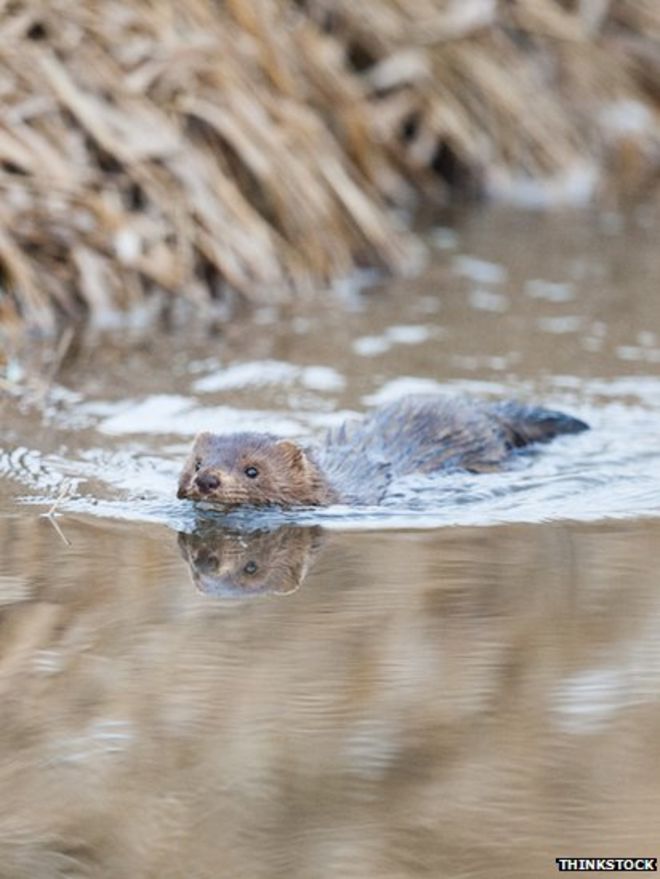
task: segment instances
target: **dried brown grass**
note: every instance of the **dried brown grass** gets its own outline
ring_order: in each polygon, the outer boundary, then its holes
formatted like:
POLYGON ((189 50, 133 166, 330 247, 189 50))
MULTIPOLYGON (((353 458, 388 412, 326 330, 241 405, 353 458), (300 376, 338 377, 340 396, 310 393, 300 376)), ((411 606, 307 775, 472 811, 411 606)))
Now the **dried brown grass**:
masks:
POLYGON ((369 101, 370 127, 377 131, 405 177, 439 186, 425 171, 431 167, 446 185, 479 187, 510 197, 515 195, 515 181, 556 178, 574 169, 616 166, 620 151, 635 169, 617 166, 618 173, 636 177, 613 182, 633 189, 657 164, 660 142, 657 110, 660 97, 660 5, 651 0, 565 0, 520 0, 514 3, 498 3, 494 0, 374 0, 358 5, 349 0, 307 0, 310 13, 319 23, 330 18, 332 31, 357 61, 369 101))
POLYGON ((584 0, 574 3, 539 0, 497 5, 493 0, 331 0, 186 0, 119 0, 111 4, 77 0, 5 0, 0 3, 0 324, 53 329, 59 316, 99 318, 158 296, 179 296, 201 305, 234 296, 270 302, 315 289, 365 263, 400 272, 410 261, 410 243, 387 211, 388 204, 405 204, 413 191, 441 195, 448 187, 490 185, 508 176, 552 175, 587 160, 610 158, 599 115, 604 105, 625 99, 647 109, 652 123, 625 138, 624 157, 642 177, 657 157, 657 102, 660 92, 657 47, 660 11, 654 0, 584 0))
POLYGON ((0 254, 4 277, 4 316, 15 308, 25 320, 47 329, 52 325, 53 306, 75 315, 82 305, 95 316, 139 302, 150 289, 176 293, 199 303, 220 295, 225 285, 251 299, 270 301, 350 271, 358 261, 376 262, 396 271, 405 261, 405 244, 387 217, 377 191, 378 155, 371 159, 365 148, 360 166, 348 156, 347 145, 369 140, 359 111, 361 92, 343 66, 338 46, 309 22, 287 27, 287 6, 270 0, 249 4, 231 0, 221 7, 209 0, 96 4, 67 0, 4 4, 0 40, 5 86, 3 121, 0 130, 0 254), (323 119, 334 104, 332 129, 323 119))

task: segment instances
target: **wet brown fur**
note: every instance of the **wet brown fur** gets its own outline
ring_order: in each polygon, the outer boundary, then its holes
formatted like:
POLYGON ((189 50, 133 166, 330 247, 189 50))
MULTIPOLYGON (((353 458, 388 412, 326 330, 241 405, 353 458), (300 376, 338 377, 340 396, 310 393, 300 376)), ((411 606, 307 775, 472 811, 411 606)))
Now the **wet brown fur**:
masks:
POLYGON ((284 507, 329 505, 338 499, 338 495, 326 481, 318 467, 314 465, 306 452, 297 443, 265 434, 240 433, 228 435, 216 435, 206 432, 198 434, 179 480, 178 497, 217 504, 223 507, 279 505, 284 507), (203 481, 206 476, 213 476, 220 482, 217 488, 205 491, 203 481), (249 467, 257 468, 259 476, 251 480, 245 473, 249 467))
POLYGON ((376 504, 383 500, 393 479, 410 474, 458 470, 486 472, 500 469, 513 450, 537 442, 545 442, 562 433, 576 433, 588 428, 584 422, 562 413, 512 402, 490 403, 439 396, 419 396, 393 402, 328 433, 318 447, 306 448, 293 441, 255 432, 226 435, 199 433, 179 479, 178 497, 230 509, 241 506, 324 506, 339 502, 355 505, 376 504))

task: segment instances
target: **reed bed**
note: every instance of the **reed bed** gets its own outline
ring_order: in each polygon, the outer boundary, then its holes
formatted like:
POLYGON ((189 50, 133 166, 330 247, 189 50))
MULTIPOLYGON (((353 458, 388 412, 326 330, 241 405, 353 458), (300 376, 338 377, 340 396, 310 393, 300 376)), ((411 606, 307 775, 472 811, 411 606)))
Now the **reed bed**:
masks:
POLYGON ((575 3, 540 0, 498 3, 493 0, 229 0, 114 0, 0 0, 0 328, 29 327, 49 334, 66 318, 103 322, 110 315, 150 301, 187 301, 210 309, 236 299, 271 303, 325 289, 330 281, 366 264, 399 273, 414 265, 416 247, 393 210, 423 198, 445 199, 465 190, 515 198, 521 183, 550 182, 543 195, 552 202, 558 185, 577 168, 611 171, 606 180, 646 181, 657 166, 660 10, 654 0, 584 0, 575 3))
POLYGON ((307 0, 308 13, 319 23, 324 22, 346 48, 367 90, 371 129, 377 132, 407 179, 430 190, 466 189, 537 206, 583 201, 608 189, 640 190, 657 167, 660 142, 657 111, 660 98, 660 5, 652 0, 574 0, 520 0, 511 3, 480 0, 376 0, 361 5, 348 0, 307 0))

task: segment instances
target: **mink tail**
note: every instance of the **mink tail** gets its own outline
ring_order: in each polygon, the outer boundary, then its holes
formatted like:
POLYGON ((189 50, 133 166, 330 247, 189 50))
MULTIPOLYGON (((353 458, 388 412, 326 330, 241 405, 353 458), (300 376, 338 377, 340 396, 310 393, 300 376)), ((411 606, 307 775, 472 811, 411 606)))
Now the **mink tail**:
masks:
POLYGON ((499 420, 509 435, 509 439, 513 447, 522 447, 534 442, 547 442, 559 435, 580 433, 590 428, 584 421, 561 412, 545 409, 540 407, 523 405, 514 401, 506 401, 492 405, 488 408, 499 420))

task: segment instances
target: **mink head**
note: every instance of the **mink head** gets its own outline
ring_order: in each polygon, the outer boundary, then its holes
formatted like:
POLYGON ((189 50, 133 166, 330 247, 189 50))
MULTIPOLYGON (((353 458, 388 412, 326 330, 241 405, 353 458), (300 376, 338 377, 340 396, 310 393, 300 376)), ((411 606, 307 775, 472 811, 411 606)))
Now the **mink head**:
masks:
POLYGON ((303 449, 293 441, 276 438, 266 434, 242 433, 223 436, 209 433, 202 433, 197 436, 179 479, 177 497, 204 502, 228 509, 240 506, 260 507, 270 505, 286 507, 297 506, 312 506, 331 502, 331 493, 317 468, 303 449))

